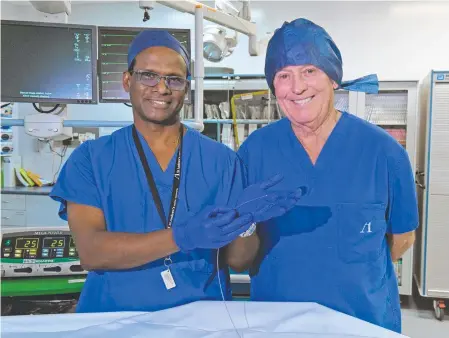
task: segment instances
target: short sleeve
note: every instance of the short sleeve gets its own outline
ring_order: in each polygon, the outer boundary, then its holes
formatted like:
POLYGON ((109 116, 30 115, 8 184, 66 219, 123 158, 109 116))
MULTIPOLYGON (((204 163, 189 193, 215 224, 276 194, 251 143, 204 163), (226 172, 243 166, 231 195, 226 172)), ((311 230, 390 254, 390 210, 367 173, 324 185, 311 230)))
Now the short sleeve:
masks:
POLYGON ((399 234, 413 231, 419 226, 419 219, 416 189, 414 175, 408 155, 402 145, 396 155, 388 158, 389 176, 389 192, 388 215, 387 219, 388 223, 387 232, 393 234, 399 234))
POLYGON ((61 203, 59 213, 59 215, 62 219, 67 221, 67 201, 80 204, 101 208, 99 193, 95 181, 92 163, 89 150, 89 143, 85 142, 74 151, 64 165, 56 182, 50 194, 52 199, 61 203))

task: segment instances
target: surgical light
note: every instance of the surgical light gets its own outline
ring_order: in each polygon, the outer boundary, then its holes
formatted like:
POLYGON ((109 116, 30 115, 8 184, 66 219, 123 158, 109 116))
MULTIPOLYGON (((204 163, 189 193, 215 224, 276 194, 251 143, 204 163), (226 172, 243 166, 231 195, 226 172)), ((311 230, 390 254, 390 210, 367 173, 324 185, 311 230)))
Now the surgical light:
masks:
POLYGON ((204 29, 203 40, 203 57, 212 62, 220 62, 226 57, 232 54, 237 44, 236 36, 234 37, 226 37, 226 31, 224 28, 216 26, 209 26, 204 29))
POLYGON ((231 1, 227 0, 215 0, 215 8, 219 10, 224 13, 237 17, 239 14, 239 10, 235 8, 231 1))

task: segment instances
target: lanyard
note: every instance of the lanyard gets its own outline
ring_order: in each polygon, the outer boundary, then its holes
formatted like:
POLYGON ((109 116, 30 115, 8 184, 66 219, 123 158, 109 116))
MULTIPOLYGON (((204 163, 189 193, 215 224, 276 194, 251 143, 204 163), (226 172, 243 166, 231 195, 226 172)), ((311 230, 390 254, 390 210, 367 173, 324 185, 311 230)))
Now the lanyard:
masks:
POLYGON ((180 134, 179 149, 178 149, 174 175, 172 189, 172 194, 169 212, 168 220, 166 219, 159 193, 158 193, 154 179, 150 169, 139 138, 137 132, 136 128, 137 127, 133 126, 133 135, 134 141, 138 151, 140 159, 142 163, 153 198, 161 220, 165 227, 167 229, 171 228, 173 221, 176 209, 180 184, 181 174, 181 161, 183 137, 183 133, 184 131, 182 123, 180 129, 180 134))

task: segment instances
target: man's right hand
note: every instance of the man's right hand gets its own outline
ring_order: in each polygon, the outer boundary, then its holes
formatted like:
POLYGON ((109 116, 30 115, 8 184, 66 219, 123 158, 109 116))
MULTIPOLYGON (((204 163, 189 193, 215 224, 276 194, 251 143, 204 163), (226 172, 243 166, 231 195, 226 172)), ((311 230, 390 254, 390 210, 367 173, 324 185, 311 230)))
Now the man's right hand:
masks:
POLYGON ((237 211, 233 209, 225 207, 207 207, 183 224, 174 226, 172 230, 175 243, 184 252, 193 250, 197 248, 210 249, 215 249, 223 247, 239 237, 240 234, 248 230, 253 222, 253 218, 251 214, 239 215, 237 211))
POLYGON ((245 189, 237 202, 235 209, 241 214, 251 213, 253 217, 253 221, 258 223, 267 221, 273 218, 281 216, 290 211, 307 192, 306 187, 300 187, 293 190, 283 190, 273 189, 283 180, 283 176, 278 174, 265 181, 251 185, 245 189))

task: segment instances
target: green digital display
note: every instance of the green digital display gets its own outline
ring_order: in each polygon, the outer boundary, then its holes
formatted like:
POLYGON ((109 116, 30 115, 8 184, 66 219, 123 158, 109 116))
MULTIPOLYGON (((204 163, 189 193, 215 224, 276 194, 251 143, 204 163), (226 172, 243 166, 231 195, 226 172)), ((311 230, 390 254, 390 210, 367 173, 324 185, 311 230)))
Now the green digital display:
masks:
POLYGON ((38 247, 39 242, 39 238, 17 238, 15 248, 24 250, 27 249, 37 249, 38 247))
POLYGON ((65 246, 65 238, 63 237, 48 237, 43 239, 43 248, 64 248, 65 246))

